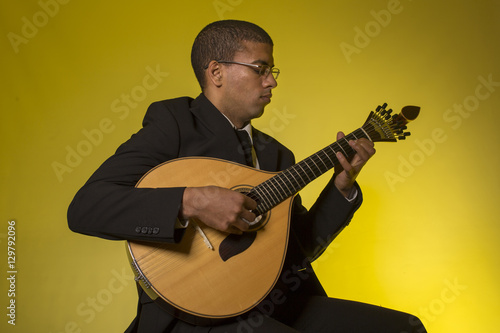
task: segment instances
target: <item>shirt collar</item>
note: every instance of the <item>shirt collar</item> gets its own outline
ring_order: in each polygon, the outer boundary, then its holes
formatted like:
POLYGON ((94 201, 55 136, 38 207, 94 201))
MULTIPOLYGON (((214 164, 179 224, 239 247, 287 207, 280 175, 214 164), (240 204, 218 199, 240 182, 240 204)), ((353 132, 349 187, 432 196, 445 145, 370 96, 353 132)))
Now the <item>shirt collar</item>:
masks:
POLYGON ((240 129, 237 128, 226 115, 221 112, 221 113, 227 120, 235 130, 245 130, 249 135, 251 141, 253 144, 252 131, 252 126, 250 122, 247 125, 240 129))

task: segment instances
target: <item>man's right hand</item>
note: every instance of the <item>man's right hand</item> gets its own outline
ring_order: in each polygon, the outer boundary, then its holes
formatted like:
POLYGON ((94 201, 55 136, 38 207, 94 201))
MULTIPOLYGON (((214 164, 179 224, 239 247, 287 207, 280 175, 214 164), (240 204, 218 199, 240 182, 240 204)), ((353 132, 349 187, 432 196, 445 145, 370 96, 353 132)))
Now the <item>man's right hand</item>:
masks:
POLYGON ((249 229, 249 225, 246 221, 255 221, 256 215, 250 211, 257 207, 257 203, 250 198, 238 192, 215 186, 208 186, 206 187, 189 187, 185 189, 180 214, 182 219, 196 218, 208 226, 221 231, 230 233, 241 234, 249 229))

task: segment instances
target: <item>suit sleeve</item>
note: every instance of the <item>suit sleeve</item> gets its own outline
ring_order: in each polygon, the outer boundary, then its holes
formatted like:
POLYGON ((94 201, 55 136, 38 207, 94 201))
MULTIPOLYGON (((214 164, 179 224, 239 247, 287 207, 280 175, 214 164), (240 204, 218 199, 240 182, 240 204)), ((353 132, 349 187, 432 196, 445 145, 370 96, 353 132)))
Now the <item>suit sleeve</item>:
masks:
POLYGON ((357 191, 357 196, 351 203, 346 199, 335 186, 332 179, 323 190, 312 207, 308 210, 301 204, 301 200, 299 196, 295 198, 292 219, 292 236, 295 236, 302 248, 302 252, 312 261, 319 257, 340 232, 349 224, 354 214, 361 205, 362 201, 362 193, 357 183, 355 184, 357 191))
POLYGON ((179 131, 177 123, 164 102, 156 102, 149 107, 143 122, 143 128, 118 148, 115 154, 105 161, 76 194, 68 209, 68 222, 71 230, 84 234, 114 240, 138 240, 168 242, 180 241, 183 231, 174 228, 180 207, 184 188, 135 188, 136 184, 147 171, 161 163, 177 157, 179 146, 179 131))

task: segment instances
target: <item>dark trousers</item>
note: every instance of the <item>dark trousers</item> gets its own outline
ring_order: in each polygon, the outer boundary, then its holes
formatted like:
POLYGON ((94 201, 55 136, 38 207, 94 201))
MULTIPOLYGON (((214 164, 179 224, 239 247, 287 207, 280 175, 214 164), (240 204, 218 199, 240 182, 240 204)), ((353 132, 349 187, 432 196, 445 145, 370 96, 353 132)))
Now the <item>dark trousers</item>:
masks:
MULTIPOLYGON (((211 327, 199 327, 177 320, 169 325, 168 329, 161 331, 174 333, 187 332, 234 333, 286 333, 290 332, 331 333, 341 332, 352 333, 425 333, 426 329, 418 318, 409 314, 363 303, 319 296, 314 296, 304 303, 297 304, 293 309, 288 308, 287 313, 280 313, 272 318, 257 311, 252 311, 246 319, 238 318, 237 322, 211 327)), ((151 327, 152 321, 159 318, 162 314, 158 313, 158 317, 154 316, 149 318, 147 326, 151 327)), ((138 333, 142 331, 139 324, 138 333)))

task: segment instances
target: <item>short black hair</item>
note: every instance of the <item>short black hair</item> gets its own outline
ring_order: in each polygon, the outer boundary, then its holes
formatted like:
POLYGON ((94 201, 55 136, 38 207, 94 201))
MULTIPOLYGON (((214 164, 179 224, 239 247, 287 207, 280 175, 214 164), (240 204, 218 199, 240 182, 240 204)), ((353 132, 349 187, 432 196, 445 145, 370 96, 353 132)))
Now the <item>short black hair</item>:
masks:
POLYGON ((202 90, 204 89, 205 83, 205 71, 207 67, 212 60, 224 60, 229 61, 233 60, 235 53, 243 48, 241 44, 242 41, 258 42, 273 45, 273 41, 267 32, 255 24, 249 22, 236 20, 223 20, 214 22, 206 26, 197 36, 192 47, 191 58, 191 62, 194 72, 202 90))

